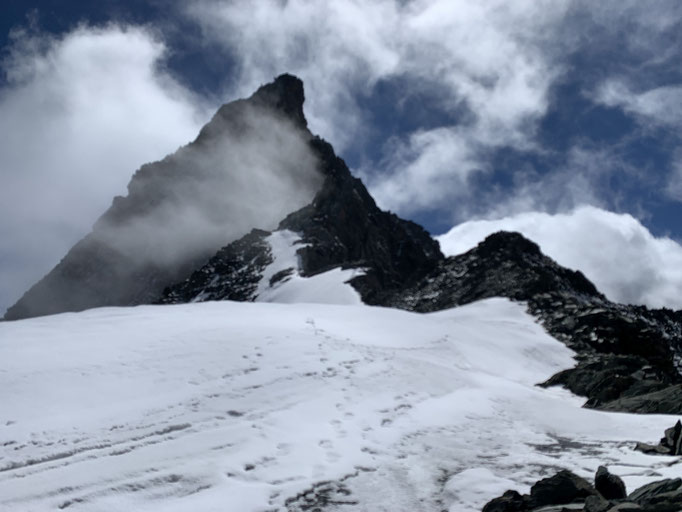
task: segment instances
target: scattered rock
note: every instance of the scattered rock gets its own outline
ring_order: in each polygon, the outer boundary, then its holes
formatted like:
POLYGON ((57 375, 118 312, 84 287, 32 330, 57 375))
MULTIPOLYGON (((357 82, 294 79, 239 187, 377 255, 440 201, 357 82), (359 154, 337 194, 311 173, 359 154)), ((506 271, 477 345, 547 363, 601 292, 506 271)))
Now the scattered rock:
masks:
POLYGON ((595 489, 585 480, 569 471, 563 470, 551 477, 540 480, 532 486, 530 495, 523 495, 511 490, 492 500, 481 510, 485 512, 568 512, 573 510, 583 512, 620 512, 631 511, 654 512, 682 512, 682 479, 670 479, 653 482, 634 491, 629 496, 625 496, 625 486, 620 478, 610 473, 604 466, 600 466, 595 476, 595 489))
POLYGON ((665 430, 664 436, 660 441, 658 445, 654 445, 643 443, 637 443, 635 449, 644 453, 651 454, 674 455, 672 456, 682 455, 682 423, 679 419, 674 426, 665 430))
POLYGON ((595 488, 606 500, 623 499, 627 496, 625 485, 621 478, 616 475, 612 474, 603 466, 599 466, 595 478, 595 488))

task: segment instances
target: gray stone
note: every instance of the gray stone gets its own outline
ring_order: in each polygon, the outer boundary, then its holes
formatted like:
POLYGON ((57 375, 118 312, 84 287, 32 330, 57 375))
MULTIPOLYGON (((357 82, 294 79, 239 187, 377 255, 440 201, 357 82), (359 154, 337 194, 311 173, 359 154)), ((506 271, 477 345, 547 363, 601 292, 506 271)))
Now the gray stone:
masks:
POLYGON ((661 495, 665 498, 672 497, 676 494, 680 493, 676 491, 682 491, 682 479, 678 478, 674 479, 667 479, 650 483, 635 490, 628 496, 628 500, 633 501, 639 504, 645 504, 658 502, 661 495))
POLYGON ((560 505, 572 503, 578 501, 583 501, 586 497, 597 494, 590 484, 582 478, 567 470, 563 470, 551 477, 540 480, 531 487, 530 498, 531 505, 536 508, 547 505, 560 505))
POLYGON ((605 466, 599 466, 595 476, 595 488, 602 496, 608 500, 615 499, 624 499, 627 495, 625 485, 621 478, 616 475, 610 473, 605 466))
POLYGON ((588 496, 585 501, 584 506, 584 512, 606 512, 611 508, 611 504, 606 499, 601 496, 588 496))

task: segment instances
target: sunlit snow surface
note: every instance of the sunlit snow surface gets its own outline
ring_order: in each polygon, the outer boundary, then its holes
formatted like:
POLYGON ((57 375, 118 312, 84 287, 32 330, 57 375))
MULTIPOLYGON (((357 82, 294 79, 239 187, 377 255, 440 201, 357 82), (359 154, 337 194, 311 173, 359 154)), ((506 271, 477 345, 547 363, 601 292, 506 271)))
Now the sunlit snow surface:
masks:
POLYGON ((632 451, 634 440, 656 441, 673 417, 612 414, 580 409, 581 400, 560 389, 543 390, 533 385, 573 363, 570 351, 544 333, 521 306, 499 298, 443 312, 424 315, 364 306, 220 303, 104 309, 0 324, 0 510, 35 511, 65 509, 71 511, 234 511, 303 510, 307 503, 331 501, 324 510, 405 511, 474 511, 509 487, 524 491, 537 479, 564 467, 590 478, 599 464, 606 464, 632 487, 680 472, 670 458, 648 456, 632 451))
POLYGON ((265 239, 270 246, 273 262, 265 268, 256 293, 256 301, 261 302, 333 304, 358 305, 363 304, 360 295, 348 282, 355 277, 364 273, 364 269, 353 268, 349 269, 336 268, 310 277, 301 276, 299 268, 299 258, 297 251, 301 246, 301 236, 289 230, 277 230, 265 239), (271 283, 271 279, 278 273, 287 270, 292 271, 287 277, 275 283, 271 283))

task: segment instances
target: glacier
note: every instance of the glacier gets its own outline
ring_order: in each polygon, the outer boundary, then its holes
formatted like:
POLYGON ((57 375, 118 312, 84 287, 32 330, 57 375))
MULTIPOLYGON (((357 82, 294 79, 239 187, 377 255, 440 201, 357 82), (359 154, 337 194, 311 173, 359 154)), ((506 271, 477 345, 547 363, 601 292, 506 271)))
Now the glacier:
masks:
POLYGON ((632 449, 637 440, 656 439, 671 416, 610 413, 580 408, 584 400, 560 388, 541 389, 535 384, 574 364, 573 352, 545 332, 520 304, 498 297, 435 313, 424 314, 356 304, 314 304, 290 290, 289 304, 221 302, 95 309, 0 324, 0 509, 34 511, 62 509, 78 511, 209 511, 342 510, 403 511, 424 510, 475 511, 510 487, 524 493, 537 479, 566 468, 588 479, 604 463, 632 489, 651 481, 678 475, 675 458, 645 455, 632 449))

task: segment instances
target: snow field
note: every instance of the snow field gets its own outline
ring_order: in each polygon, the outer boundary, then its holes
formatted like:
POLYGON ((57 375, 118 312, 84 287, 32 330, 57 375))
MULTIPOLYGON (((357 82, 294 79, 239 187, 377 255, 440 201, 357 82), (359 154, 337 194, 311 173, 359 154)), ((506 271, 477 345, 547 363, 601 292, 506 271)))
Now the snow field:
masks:
POLYGON ((490 299, 456 309, 426 315, 366 306, 212 302, 186 305, 108 308, 0 324, 0 510, 149 511, 254 511, 301 510, 326 503, 326 510, 415 511, 426 510, 474 511, 510 487, 523 492, 539 478, 564 467, 590 479, 599 464, 607 464, 630 488, 678 473, 671 458, 646 456, 632 450, 635 440, 656 441, 673 420, 669 417, 605 413, 581 409, 582 400, 563 390, 533 386, 573 363, 571 351, 542 331, 521 305, 502 299, 490 299))

